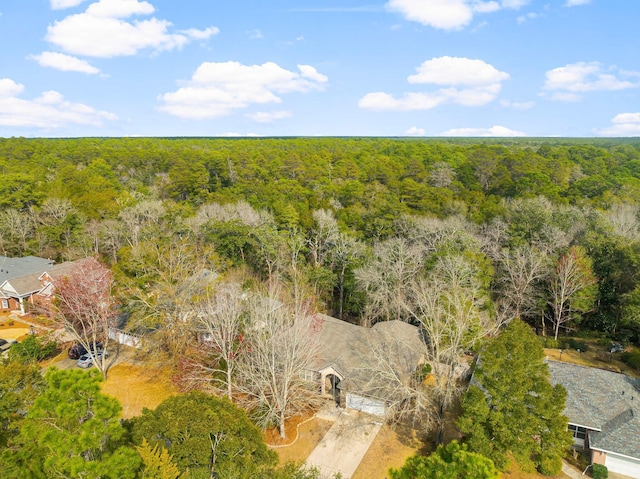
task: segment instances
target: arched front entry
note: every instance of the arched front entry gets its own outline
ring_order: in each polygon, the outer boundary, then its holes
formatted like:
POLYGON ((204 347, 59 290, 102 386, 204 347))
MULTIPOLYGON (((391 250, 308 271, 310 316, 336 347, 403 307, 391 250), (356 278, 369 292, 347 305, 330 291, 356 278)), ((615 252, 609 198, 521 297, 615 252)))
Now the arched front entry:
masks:
POLYGON ((337 375, 333 374, 327 374, 325 377, 325 383, 324 387, 326 394, 332 396, 334 400, 339 407, 340 404, 340 391, 339 386, 341 379, 337 375))
POLYGON ((341 404, 340 383, 344 380, 344 376, 331 366, 330 366, 320 371, 321 378, 321 392, 322 396, 333 398, 339 407, 341 404))

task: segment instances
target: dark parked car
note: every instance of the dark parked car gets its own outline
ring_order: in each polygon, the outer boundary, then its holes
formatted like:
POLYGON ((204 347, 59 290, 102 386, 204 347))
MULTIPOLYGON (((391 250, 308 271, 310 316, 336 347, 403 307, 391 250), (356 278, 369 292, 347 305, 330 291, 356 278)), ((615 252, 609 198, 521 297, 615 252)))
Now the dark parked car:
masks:
MULTIPOLYGON (((77 343, 70 347, 68 353, 68 358, 76 360, 87 353, 86 348, 81 344, 77 343)), ((93 350, 98 350, 98 351, 102 349, 102 345, 101 341, 91 345, 93 350)))
POLYGON ((3 352, 8 350, 12 345, 16 343, 16 341, 14 340, 9 340, 1 339, 0 337, 0 352, 3 352))

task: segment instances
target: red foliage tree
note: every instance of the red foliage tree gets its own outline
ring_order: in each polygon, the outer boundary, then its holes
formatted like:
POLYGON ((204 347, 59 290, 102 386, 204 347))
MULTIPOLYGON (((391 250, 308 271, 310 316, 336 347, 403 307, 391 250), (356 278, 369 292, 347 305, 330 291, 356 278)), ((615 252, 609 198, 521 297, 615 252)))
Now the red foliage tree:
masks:
POLYGON ((53 279, 55 294, 53 306, 53 320, 89 352, 94 364, 101 372, 105 379, 109 368, 115 359, 117 350, 109 350, 109 356, 96 354, 98 349, 95 345, 101 342, 102 348, 106 351, 110 342, 109 329, 115 327, 116 319, 116 305, 112 294, 113 284, 113 279, 111 271, 94 258, 86 258, 75 262, 69 273, 53 279))

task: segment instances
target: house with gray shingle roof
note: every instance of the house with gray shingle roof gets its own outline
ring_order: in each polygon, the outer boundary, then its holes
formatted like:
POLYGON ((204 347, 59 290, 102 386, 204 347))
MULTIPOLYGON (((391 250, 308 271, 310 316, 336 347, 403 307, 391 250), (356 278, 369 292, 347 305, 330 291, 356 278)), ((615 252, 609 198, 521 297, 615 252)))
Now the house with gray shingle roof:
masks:
POLYGON ((316 318, 318 339, 320 346, 316 361, 308 379, 319 381, 321 394, 335 399, 338 405, 383 417, 394 400, 395 388, 390 386, 388 379, 383 377, 372 377, 372 370, 387 368, 389 373, 400 379, 409 377, 424 360, 424 345, 417 327, 401 321, 390 321, 380 322, 369 328, 356 325, 326 315, 318 314, 316 318))
POLYGON ((565 414, 569 419, 569 429, 574 433, 574 446, 583 448, 591 453, 592 463, 603 464, 611 471, 640 479, 640 380, 626 375, 605 370, 556 361, 547 361, 553 384, 561 384, 567 391, 565 414))
POLYGON ((51 299, 53 293, 52 284, 53 278, 63 276, 71 270, 75 262, 67 262, 56 265, 53 260, 30 256, 19 258, 11 258, 0 255, 0 310, 9 311, 18 311, 23 315, 27 313, 28 305, 45 304, 51 299))

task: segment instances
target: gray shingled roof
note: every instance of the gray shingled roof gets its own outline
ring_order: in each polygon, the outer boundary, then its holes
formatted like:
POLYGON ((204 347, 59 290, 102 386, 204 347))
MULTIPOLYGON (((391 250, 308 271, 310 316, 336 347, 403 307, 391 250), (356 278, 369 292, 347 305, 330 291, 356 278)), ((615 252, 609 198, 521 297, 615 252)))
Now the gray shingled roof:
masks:
POLYGON ((43 258, 33 256, 29 256, 21 258, 13 258, 2 256, 0 256, 0 284, 7 280, 35 273, 41 273, 45 271, 55 264, 55 261, 43 258))
POLYGON ((569 418, 570 423, 598 430, 589 433, 590 447, 613 452, 640 459, 640 380, 619 373, 562 362, 549 361, 548 364, 553 384, 562 384, 567 391, 565 413, 569 418))
POLYGON ((42 273, 40 272, 36 272, 34 273, 25 275, 18 277, 13 278, 8 281, 10 285, 16 292, 18 296, 23 296, 35 293, 42 289, 42 286, 39 278, 42 273))
POLYGON ((6 290, 0 290, 0 297, 10 297, 15 295, 9 291, 7 285, 14 289, 18 296, 27 296, 34 293, 39 292, 43 289, 40 278, 46 271, 53 279, 63 277, 69 273, 76 264, 87 259, 82 259, 71 262, 67 262, 56 265, 54 261, 31 256, 23 258, 8 258, 0 256, 0 264, 4 264, 6 269, 2 269, 11 277, 0 281, 0 286, 4 286, 6 290), (20 275, 12 274, 12 271, 20 271, 27 272, 20 275), (15 266, 8 268, 10 264, 15 266))
POLYGON ((372 366, 383 355, 386 363, 393 366, 401 376, 412 374, 423 358, 424 345, 420 338, 419 330, 415 326, 399 321, 390 321, 378 323, 371 328, 359 326, 324 315, 317 315, 321 325, 318 332, 321 346, 315 366, 317 371, 331 366, 346 377, 341 384, 341 388, 380 398, 387 396, 386 384, 379 383, 371 376, 372 366))

